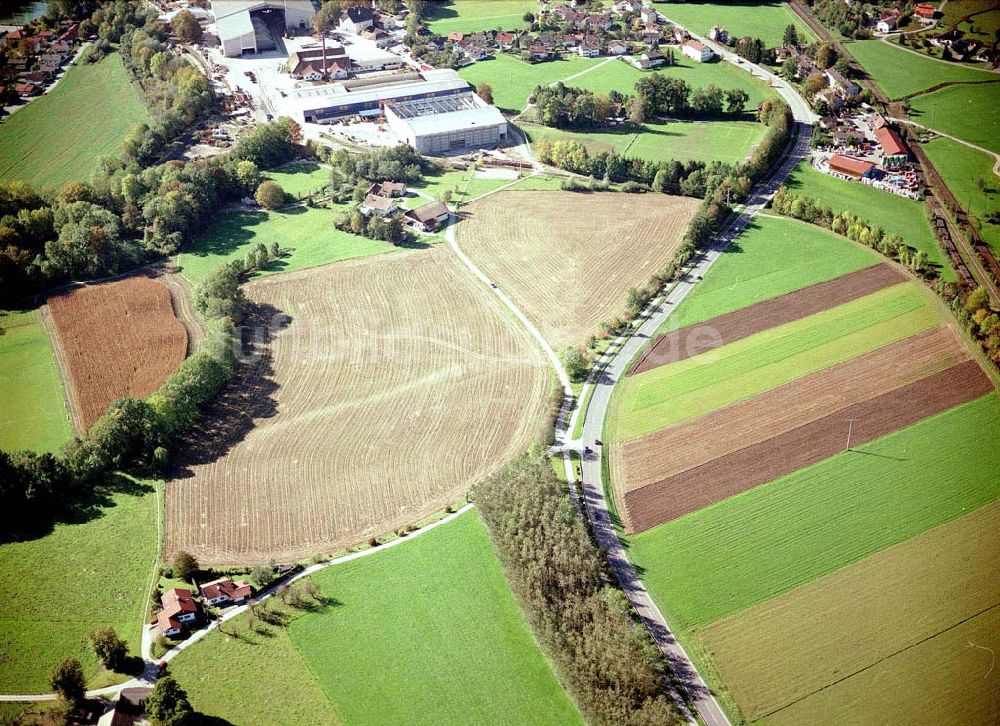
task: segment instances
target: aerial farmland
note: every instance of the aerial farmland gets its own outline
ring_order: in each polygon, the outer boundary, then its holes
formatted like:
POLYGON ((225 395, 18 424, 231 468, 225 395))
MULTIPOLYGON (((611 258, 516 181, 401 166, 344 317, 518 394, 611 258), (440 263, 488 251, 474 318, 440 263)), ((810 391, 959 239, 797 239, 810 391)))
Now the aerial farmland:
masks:
POLYGON ((995 8, 987 1, 666 3, 653 0, 192 0, 23 2, 0 7, 0 724, 85 724, 546 724, 586 725, 915 724, 990 726, 1000 722, 1000 546, 1000 290, 995 8))

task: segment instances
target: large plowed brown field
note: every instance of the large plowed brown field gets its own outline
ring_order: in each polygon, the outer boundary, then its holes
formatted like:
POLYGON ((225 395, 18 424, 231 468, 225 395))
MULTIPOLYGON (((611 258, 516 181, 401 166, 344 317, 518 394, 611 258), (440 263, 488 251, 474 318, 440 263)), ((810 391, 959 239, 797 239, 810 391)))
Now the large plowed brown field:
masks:
POLYGON ((504 191, 464 207, 462 220, 456 230, 461 247, 518 305, 554 348, 581 343, 603 322, 625 313, 628 288, 645 284, 654 273, 669 264, 681 242, 684 231, 699 203, 694 199, 653 194, 596 193, 590 194, 556 191, 504 191))
POLYGON ((639 373, 688 358, 777 326, 794 321, 906 281, 908 277, 891 265, 883 263, 820 283, 690 326, 662 335, 629 369, 629 375, 639 373))
POLYGON ((751 431, 753 419, 758 425, 776 410, 762 411, 761 396, 753 400, 758 406, 742 421, 730 416, 734 434, 734 446, 731 452, 676 475, 626 493, 623 499, 627 532, 642 531, 697 510, 710 504, 820 461, 846 449, 850 420, 851 445, 860 445, 992 391, 992 383, 975 361, 968 360, 940 372, 840 409, 755 444, 739 446, 739 432, 751 431))
POLYGON ((58 358, 68 380, 74 424, 80 433, 92 425, 116 399, 126 396, 145 397, 157 389, 185 358, 189 340, 184 326, 175 316, 170 291, 158 281, 145 276, 136 276, 112 282, 85 286, 48 298, 48 312, 56 333, 55 338, 58 358))
POLYGON ((250 322, 278 321, 272 335, 262 336, 261 357, 249 364, 189 446, 188 460, 166 488, 166 542, 168 554, 184 548, 206 563, 286 561, 335 550, 404 525, 455 501, 477 480, 526 447, 537 434, 552 376, 534 341, 486 289, 466 272, 448 248, 441 248, 357 260, 253 282, 245 289, 255 308, 250 322))

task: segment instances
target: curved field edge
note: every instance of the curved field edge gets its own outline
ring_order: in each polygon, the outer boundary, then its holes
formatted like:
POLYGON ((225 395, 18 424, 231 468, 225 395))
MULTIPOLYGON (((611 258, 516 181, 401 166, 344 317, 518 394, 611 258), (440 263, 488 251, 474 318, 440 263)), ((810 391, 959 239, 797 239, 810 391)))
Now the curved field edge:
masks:
POLYGON ((4 414, 0 419, 0 449, 10 451, 25 449, 41 452, 54 452, 73 437, 74 430, 70 420, 67 397, 57 364, 53 346, 39 309, 18 311, 0 311, 0 400, 4 400, 4 414))
POLYGON ((0 693, 48 693, 47 673, 64 657, 77 657, 83 663, 90 687, 127 678, 101 670, 86 639, 95 627, 113 625, 128 642, 133 656, 139 653, 140 636, 145 617, 151 570, 155 568, 158 548, 158 484, 121 478, 109 490, 99 492, 79 507, 75 521, 56 524, 52 530, 32 540, 0 544, 0 586, 5 594, 0 603, 0 693))
POLYGON ((503 722, 533 724, 580 723, 580 718, 534 640, 512 596, 477 512, 470 511, 436 530, 397 547, 325 569, 312 578, 330 601, 312 611, 295 612, 285 629, 267 626, 268 634, 251 632, 243 618, 233 622, 238 638, 215 633, 171 663, 172 672, 189 692, 197 709, 235 723, 303 723, 282 699, 269 697, 276 689, 303 695, 292 707, 316 714, 333 713, 342 723, 472 723, 503 722), (270 659, 271 654, 290 669, 254 666, 270 659), (215 678, 219 672, 237 677, 215 678))

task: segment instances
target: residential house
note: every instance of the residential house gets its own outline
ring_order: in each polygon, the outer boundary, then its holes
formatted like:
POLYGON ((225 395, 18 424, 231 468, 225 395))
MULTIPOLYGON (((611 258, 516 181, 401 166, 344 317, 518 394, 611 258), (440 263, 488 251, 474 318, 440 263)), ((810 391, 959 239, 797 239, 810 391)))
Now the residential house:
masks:
POLYGON ((499 49, 502 51, 509 51, 513 46, 516 37, 512 32, 498 31, 494 37, 494 41, 499 49))
POLYGON ((374 42, 378 48, 386 48, 396 43, 392 35, 381 28, 373 27, 361 32, 361 37, 374 42))
POLYGON ((366 216, 389 217, 400 209, 400 205, 395 199, 384 196, 372 194, 367 194, 359 207, 359 211, 366 216))
POLYGON ((700 62, 707 62, 711 60, 713 56, 713 52, 708 46, 701 42, 693 39, 688 39, 683 42, 682 49, 682 53, 687 57, 700 62))
POLYGON ((619 40, 610 40, 606 46, 606 51, 608 55, 615 56, 619 56, 627 54, 629 51, 629 47, 627 43, 619 40))
POLYGON ((825 103, 829 112, 837 112, 843 107, 843 100, 836 90, 830 87, 827 87, 816 93, 814 97, 814 105, 820 109, 820 103, 825 103))
POLYGON ((681 45, 690 37, 688 33, 683 29, 679 27, 674 27, 673 32, 674 42, 681 45))
POLYGON ((660 21, 659 14, 656 9, 648 6, 643 6, 640 12, 640 17, 643 24, 652 23, 659 24, 660 21))
POLYGON ((893 31, 896 27, 899 17, 899 11, 894 9, 892 11, 882 14, 876 24, 876 28, 877 32, 885 34, 893 31))
POLYGON ((594 30, 595 29, 608 30, 613 26, 614 21, 611 15, 607 14, 595 14, 586 16, 581 26, 594 30))
POLYGON ((950 47, 952 43, 958 40, 962 37, 962 33, 956 29, 952 29, 939 34, 930 38, 929 41, 933 46, 944 48, 950 47))
POLYGON ((641 0, 617 0, 612 7, 612 11, 618 14, 623 15, 639 13, 642 10, 643 4, 641 0))
POLYGON ((578 48, 583 40, 583 35, 579 34, 567 34, 563 36, 563 46, 566 48, 578 48))
POLYGON ((857 180, 874 177, 876 168, 873 163, 852 157, 838 154, 834 154, 828 161, 828 167, 833 174, 852 179, 857 180))
POLYGON ((589 57, 591 58, 600 56, 601 52, 601 46, 600 39, 596 36, 587 34, 579 44, 577 48, 578 54, 582 57, 589 57))
POLYGON ((460 42, 464 40, 466 34, 459 32, 451 32, 446 35, 448 41, 455 42, 460 42))
MULTIPOLYGON (((318 81, 323 79, 323 64, 322 60, 301 61, 289 74, 296 79, 310 81, 318 81)), ((343 58, 328 58, 326 64, 327 78, 341 80, 349 77, 349 59, 343 58)))
POLYGON ((644 30, 641 34, 641 40, 646 45, 653 48, 658 47, 663 35, 659 30, 644 30))
POLYGON ((714 25, 709 32, 708 37, 712 40, 722 44, 727 44, 729 40, 729 36, 728 31, 720 26, 714 25))
POLYGON ((447 205, 439 201, 433 201, 404 213, 404 221, 411 226, 425 232, 432 232, 447 221, 450 215, 447 205))
POLYGON ((372 184, 367 191, 367 195, 372 195, 393 198, 404 197, 407 191, 405 182, 383 181, 372 184))
POLYGON ((928 24, 932 22, 937 11, 934 5, 927 3, 918 3, 914 9, 914 14, 920 21, 920 22, 928 24))
POLYGON ((883 164, 889 167, 898 166, 904 164, 909 160, 910 154, 909 150, 906 144, 892 128, 887 125, 883 125, 875 129, 875 136, 882 150, 883 156, 883 164))
POLYGON ((852 81, 848 79, 833 67, 825 71, 825 74, 831 87, 847 98, 852 98, 860 95, 860 87, 852 81))
POLYGON ((453 44, 453 48, 455 52, 459 53, 470 61, 479 61, 492 56, 492 53, 483 45, 475 43, 470 38, 453 44))
POLYGON ((18 96, 23 98, 37 95, 42 91, 42 86, 40 85, 29 83, 18 83, 14 85, 15 92, 19 95, 18 96))
POLYGON ((245 603, 253 594, 253 589, 250 583, 245 580, 234 581, 227 576, 199 586, 202 598, 210 605, 219 606, 240 605, 245 603))
POLYGON ((639 58, 637 62, 637 65, 644 70, 659 67, 666 61, 665 56, 658 50, 651 50, 643 53, 639 58))
POLYGON ((543 45, 538 43, 534 43, 527 48, 531 61, 538 61, 547 60, 555 56, 555 52, 551 50, 543 45))
POLYGON ((337 29, 345 32, 357 35, 374 25, 375 17, 374 9, 367 5, 352 5, 341 12, 337 29))
POLYGON ((587 16, 568 5, 562 4, 553 8, 550 12, 559 22, 566 23, 578 28, 582 26, 587 16))
POLYGON ((380 28, 388 32, 391 32, 401 27, 395 16, 387 13, 377 12, 374 23, 376 27, 380 28))
POLYGON ((193 598, 190 590, 179 588, 172 588, 164 593, 161 597, 162 609, 158 615, 158 627, 161 634, 172 638, 182 633, 185 627, 193 623, 197 619, 198 607, 193 598))

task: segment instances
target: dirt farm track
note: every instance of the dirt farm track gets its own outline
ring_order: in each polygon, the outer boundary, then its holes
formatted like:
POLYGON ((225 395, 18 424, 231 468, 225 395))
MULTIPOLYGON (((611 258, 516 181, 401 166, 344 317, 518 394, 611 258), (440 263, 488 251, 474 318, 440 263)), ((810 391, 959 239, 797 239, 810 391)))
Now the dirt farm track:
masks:
POLYGON ((185 358, 188 346, 188 334, 182 322, 175 316, 170 290, 158 280, 140 275, 110 282, 80 287, 49 298, 48 314, 56 334, 57 355, 66 377, 75 428, 81 433, 92 425, 116 399, 126 396, 142 398, 155 391, 185 358))
POLYGON ((258 358, 249 364, 185 448, 190 451, 166 489, 166 554, 185 548, 207 563, 287 561, 337 549, 412 522, 459 499, 476 480, 524 449, 537 434, 551 379, 541 351, 501 305, 463 270, 448 248, 440 247, 358 260, 253 282, 246 287, 251 310, 249 326, 258 326, 258 358))
POLYGON ((587 194, 563 191, 520 192, 511 190, 489 196, 462 209, 463 220, 456 230, 461 249, 519 305, 553 347, 581 344, 603 322, 624 313, 628 289, 642 285, 671 261, 682 241, 683 233, 698 204, 695 199, 654 194, 600 193, 587 194))

